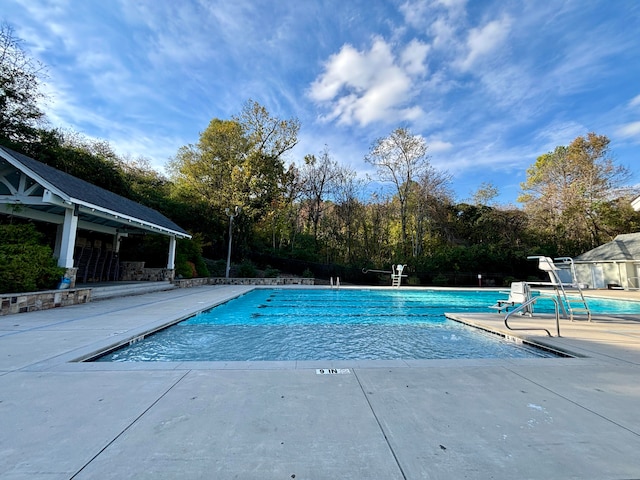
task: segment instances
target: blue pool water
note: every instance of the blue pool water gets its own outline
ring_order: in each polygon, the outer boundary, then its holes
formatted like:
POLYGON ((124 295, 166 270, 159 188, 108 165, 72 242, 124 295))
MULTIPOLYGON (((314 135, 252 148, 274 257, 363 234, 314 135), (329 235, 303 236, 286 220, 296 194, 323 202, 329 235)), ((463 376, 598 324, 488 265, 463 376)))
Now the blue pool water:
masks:
MULTIPOLYGON (((528 346, 507 341, 499 337, 445 318, 444 312, 485 312, 502 295, 494 291, 388 290, 319 290, 259 289, 199 314, 126 347, 103 356, 97 361, 242 361, 311 360, 472 358, 513 358, 553 356, 547 352, 528 346)), ((624 313, 640 313, 640 303, 605 300, 589 300, 593 312, 624 313)), ((536 306, 537 311, 545 310, 536 306)))

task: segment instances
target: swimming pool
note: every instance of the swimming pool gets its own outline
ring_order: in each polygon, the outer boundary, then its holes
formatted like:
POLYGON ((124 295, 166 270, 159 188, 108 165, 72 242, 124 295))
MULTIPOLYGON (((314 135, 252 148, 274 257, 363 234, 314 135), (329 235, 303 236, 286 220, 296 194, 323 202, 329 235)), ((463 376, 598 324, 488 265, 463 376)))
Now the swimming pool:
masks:
MULTIPOLYGON (((513 358, 554 356, 548 352, 523 344, 515 344, 495 335, 447 319, 443 312, 484 312, 502 295, 495 291, 442 290, 288 289, 258 289, 211 309, 207 310, 131 345, 102 356, 96 361, 233 361, 409 359, 464 358, 513 358)), ((640 313, 640 303, 595 299, 589 299, 589 305, 594 313, 640 313)))

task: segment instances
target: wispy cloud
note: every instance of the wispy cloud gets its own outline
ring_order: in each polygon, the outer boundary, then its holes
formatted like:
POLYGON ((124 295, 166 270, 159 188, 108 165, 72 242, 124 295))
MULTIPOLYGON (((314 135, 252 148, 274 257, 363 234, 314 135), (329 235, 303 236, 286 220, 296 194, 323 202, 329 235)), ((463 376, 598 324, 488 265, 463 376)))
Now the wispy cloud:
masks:
POLYGON ((3 0, 3 12, 31 52, 49 67, 46 89, 52 96, 45 110, 53 126, 72 127, 88 136, 110 140, 117 151, 150 157, 158 167, 182 145, 194 141, 212 118, 231 118, 250 97, 282 118, 299 117, 303 127, 292 161, 329 146, 336 159, 366 173, 368 166, 361 161, 374 140, 403 125, 427 139, 433 164, 454 174, 457 182, 468 184, 520 176, 537 156, 592 130, 612 137, 612 149, 630 155, 640 138, 638 128, 640 57, 640 4, 607 0, 527 2, 448 0, 402 0, 394 2, 328 0, 272 2, 210 0, 78 2, 67 0, 3 0))
POLYGON ((635 121, 637 122, 632 122, 622 126, 618 130, 618 134, 623 137, 628 138, 635 138, 640 140, 640 121, 635 121))
POLYGON ((481 27, 471 29, 468 34, 465 46, 467 50, 466 56, 459 61, 457 65, 462 71, 468 71, 474 67, 477 63, 491 54, 501 47, 507 38, 511 27, 511 20, 509 16, 505 16, 500 19, 493 20, 481 27))

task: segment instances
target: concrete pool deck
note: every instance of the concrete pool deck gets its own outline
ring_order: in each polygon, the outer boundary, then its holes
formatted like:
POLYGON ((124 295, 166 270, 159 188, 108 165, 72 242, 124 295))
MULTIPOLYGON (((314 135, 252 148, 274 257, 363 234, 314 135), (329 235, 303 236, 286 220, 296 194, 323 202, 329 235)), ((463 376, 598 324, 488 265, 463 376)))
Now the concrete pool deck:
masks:
MULTIPOLYGON (((176 479, 489 479, 640 479, 640 320, 636 317, 596 317, 594 322, 561 320, 561 338, 549 338, 541 331, 508 333, 584 355, 580 358, 327 362, 81 363, 74 362, 118 341, 123 341, 251 289, 243 286, 206 286, 111 299, 64 308, 0 317, 0 479, 176 479), (348 373, 318 375, 317 368, 349 369, 348 373)), ((463 320, 497 330, 505 330, 500 314, 463 315, 463 320)), ((511 326, 545 325, 554 333, 554 319, 518 317, 511 326)), ((636 292, 596 292, 640 299, 636 292)))

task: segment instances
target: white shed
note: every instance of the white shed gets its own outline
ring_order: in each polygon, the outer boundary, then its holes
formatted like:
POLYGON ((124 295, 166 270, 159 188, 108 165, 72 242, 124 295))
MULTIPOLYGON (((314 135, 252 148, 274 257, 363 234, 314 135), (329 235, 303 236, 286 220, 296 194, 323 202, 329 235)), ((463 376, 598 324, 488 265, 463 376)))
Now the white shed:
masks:
POLYGON ((614 240, 593 249, 574 258, 574 262, 578 281, 587 285, 591 288, 608 288, 640 289, 640 233, 631 233, 616 236, 614 240))

